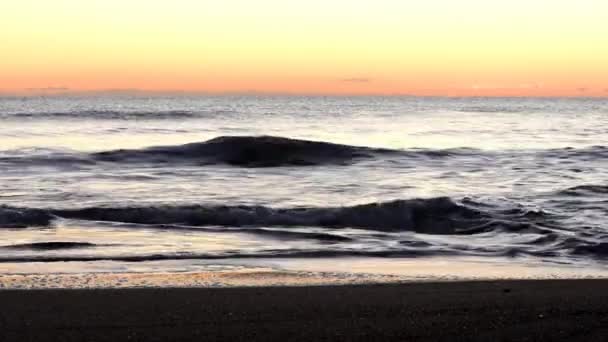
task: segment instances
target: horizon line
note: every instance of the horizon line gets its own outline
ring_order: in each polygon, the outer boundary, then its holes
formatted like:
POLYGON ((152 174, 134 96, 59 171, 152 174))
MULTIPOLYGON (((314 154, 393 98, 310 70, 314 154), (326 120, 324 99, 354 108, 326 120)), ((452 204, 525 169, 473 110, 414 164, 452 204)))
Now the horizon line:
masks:
POLYGON ((305 92, 281 92, 249 90, 239 91, 219 91, 187 90, 172 90, 132 89, 128 88, 122 89, 91 89, 81 90, 71 89, 67 87, 49 87, 47 88, 31 88, 16 90, 0 89, 0 97, 35 97, 46 96, 50 97, 73 96, 93 96, 116 95, 139 96, 240 96, 275 96, 312 97, 399 97, 444 98, 590 98, 599 99, 608 98, 608 94, 582 94, 560 95, 481 95, 473 94, 469 95, 441 94, 389 93, 385 94, 377 93, 327 93, 305 92))

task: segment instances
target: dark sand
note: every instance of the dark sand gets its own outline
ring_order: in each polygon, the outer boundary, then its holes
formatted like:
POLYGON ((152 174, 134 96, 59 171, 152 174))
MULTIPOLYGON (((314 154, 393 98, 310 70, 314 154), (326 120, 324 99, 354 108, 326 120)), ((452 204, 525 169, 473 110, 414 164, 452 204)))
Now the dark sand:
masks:
POLYGON ((0 341, 304 341, 409 341, 413 340, 444 341, 472 340, 487 341, 608 341, 608 280, 541 280, 537 281, 514 281, 419 283, 391 285, 174 289, 66 290, 0 290, 0 341))

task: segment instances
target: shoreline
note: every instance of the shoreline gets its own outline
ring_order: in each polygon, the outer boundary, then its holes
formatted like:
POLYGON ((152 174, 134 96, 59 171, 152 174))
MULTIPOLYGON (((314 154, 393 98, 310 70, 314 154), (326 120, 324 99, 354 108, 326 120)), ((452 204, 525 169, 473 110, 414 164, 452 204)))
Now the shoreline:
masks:
POLYGON ((172 288, 1 290, 0 297, 5 309, 0 312, 0 340, 5 341, 123 341, 201 340, 224 341, 292 341, 333 340, 366 341, 443 340, 604 341, 608 333, 608 279, 580 280, 526 280, 423 282, 391 284, 209 288, 172 288))
POLYGON ((425 282, 466 281, 479 281, 561 279, 608 279, 608 265, 600 264, 562 265, 534 262, 529 260, 456 258, 358 258, 296 259, 207 260, 183 260, 144 262, 114 262, 8 263, 0 263, 0 289, 73 288, 131 288, 154 287, 162 288, 185 287, 225 287, 304 286, 425 282))

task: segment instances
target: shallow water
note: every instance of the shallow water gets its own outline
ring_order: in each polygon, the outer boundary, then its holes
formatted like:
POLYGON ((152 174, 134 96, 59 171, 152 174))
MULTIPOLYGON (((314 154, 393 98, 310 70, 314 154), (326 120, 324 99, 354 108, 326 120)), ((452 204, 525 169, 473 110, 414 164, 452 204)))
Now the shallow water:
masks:
POLYGON ((295 286, 423 282, 552 279, 597 279, 607 277, 606 269, 600 266, 590 267, 581 267, 570 265, 553 265, 533 260, 506 260, 487 258, 456 257, 447 259, 439 257, 423 258, 348 258, 281 259, 225 259, 220 261, 208 260, 175 260, 132 262, 108 261, 55 263, 33 262, 15 264, 0 263, 0 289, 88 288, 193 287, 295 286))
POLYGON ((327 97, 57 97, 0 98, 0 263, 71 261, 86 262, 173 260, 196 260, 276 258, 332 258, 348 256, 381 257, 385 260, 461 256, 563 265, 605 266, 608 255, 608 152, 608 99, 535 99, 327 97))

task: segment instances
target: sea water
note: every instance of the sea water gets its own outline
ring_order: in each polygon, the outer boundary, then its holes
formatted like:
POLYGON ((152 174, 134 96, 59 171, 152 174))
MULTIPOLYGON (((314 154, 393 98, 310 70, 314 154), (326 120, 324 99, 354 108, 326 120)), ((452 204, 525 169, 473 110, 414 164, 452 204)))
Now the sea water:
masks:
MULTIPOLYGON (((328 260, 351 257, 413 262, 468 257, 478 260, 606 268, 608 248, 608 99, 526 98, 339 97, 271 96, 105 96, 0 97, 0 262, 4 267, 36 262, 57 271, 58 265, 80 262, 84 271, 109 262, 119 262, 123 270, 138 269, 148 262, 152 269, 162 269, 163 261, 190 264, 289 259, 328 260)), ((348 263, 339 263, 348 272, 348 263)))

